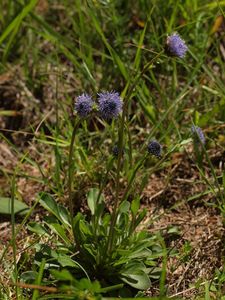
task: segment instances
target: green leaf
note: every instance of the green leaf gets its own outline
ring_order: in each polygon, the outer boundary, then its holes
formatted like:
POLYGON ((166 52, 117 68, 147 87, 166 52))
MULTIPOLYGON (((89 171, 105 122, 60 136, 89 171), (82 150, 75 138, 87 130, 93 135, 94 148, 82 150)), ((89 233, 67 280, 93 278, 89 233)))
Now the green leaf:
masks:
POLYGON ((197 111, 195 111, 194 114, 194 124, 198 124, 199 122, 200 117, 200 113, 197 111))
POLYGON ((122 202, 119 207, 119 212, 122 213, 128 213, 130 208, 130 202, 129 202, 125 200, 125 201, 122 202))
MULTIPOLYGON (((12 199, 7 197, 0 197, 0 214, 11 214, 11 205, 12 199)), ((17 214, 22 215, 26 214, 29 207, 24 203, 15 199, 14 200, 14 213, 17 214)))
POLYGON ((51 230, 57 234, 67 245, 70 245, 71 243, 65 231, 61 225, 57 223, 51 223, 53 224, 48 223, 47 224, 51 230))
POLYGON ((38 1, 39 0, 31 0, 22 10, 14 20, 13 18, 13 20, 1 35, 0 38, 0 46, 2 43, 15 28, 18 28, 18 25, 19 27, 22 21, 30 12, 36 5, 38 1))
POLYGON ((98 293, 101 291, 101 287, 99 282, 97 281, 93 281, 92 283, 89 279, 85 278, 80 279, 82 280, 76 282, 76 287, 80 290, 88 290, 89 292, 98 293))
POLYGON ((55 233, 68 245, 71 245, 71 241, 69 240, 69 236, 68 235, 70 232, 66 230, 62 224, 60 224, 57 218, 57 217, 50 215, 44 217, 45 224, 55 233))
POLYGON ((59 46, 60 49, 67 58, 78 68, 80 68, 80 64, 78 63, 77 56, 80 54, 77 51, 75 56, 72 52, 73 43, 72 43, 66 39, 65 35, 61 35, 50 26, 48 22, 44 22, 46 21, 41 17, 35 14, 36 13, 31 13, 32 18, 38 22, 40 26, 41 30, 37 32, 39 33, 38 34, 46 40, 50 41, 53 44, 59 46))
POLYGON ((151 284, 149 277, 145 272, 140 272, 139 274, 127 273, 122 274, 121 279, 126 283, 134 288, 141 290, 145 290, 149 288, 151 284))
POLYGON ((33 271, 27 271, 23 272, 20 276, 20 280, 26 283, 33 283, 36 278, 38 274, 37 272, 33 271))
POLYGON ((140 205, 140 197, 138 197, 132 201, 131 204, 131 211, 133 216, 135 216, 137 213, 139 209, 140 205))
POLYGON ((149 275, 150 278, 155 279, 159 279, 162 273, 162 268, 155 266, 154 267, 149 275))
POLYGON ((79 225, 81 220, 84 220, 84 217, 79 211, 73 219, 73 230, 76 234, 76 240, 81 242, 82 238, 82 235, 81 234, 79 225))
POLYGON ((75 280, 74 279, 70 272, 66 269, 64 269, 60 271, 53 269, 51 271, 50 269, 50 273, 56 278, 54 279, 60 280, 71 281, 75 280))
POLYGON ((96 260, 97 253, 95 249, 94 249, 92 244, 83 244, 83 249, 87 251, 85 251, 85 256, 87 256, 89 261, 89 263, 94 263, 96 260))
POLYGON ((85 236, 92 236, 91 229, 90 231, 90 226, 86 221, 82 220, 81 219, 79 225, 80 233, 81 233, 85 236))
POLYGON ((178 227, 177 226, 173 226, 168 229, 168 234, 171 234, 180 235, 180 232, 178 227))
POLYGON ((91 214, 94 215, 95 213, 96 207, 96 203, 98 195, 98 189, 94 188, 90 190, 87 197, 87 201, 89 209, 91 210, 91 214))
POLYGON ((58 207, 57 203, 56 202, 52 196, 47 193, 41 193, 41 197, 39 198, 41 198, 39 202, 45 209, 55 216, 61 221, 61 218, 59 214, 58 207))
MULTIPOLYGON (((88 206, 90 209, 93 216, 96 213, 98 205, 102 203, 104 200, 103 196, 101 194, 99 198, 99 189, 95 188, 91 188, 89 192, 87 198, 88 206)), ((101 206, 102 208, 102 205, 101 206)), ((101 212, 101 209, 100 210, 101 212)))
POLYGON ((134 69, 137 69, 138 70, 140 65, 141 57, 141 52, 142 48, 145 35, 147 27, 148 22, 146 22, 144 27, 142 31, 139 39, 138 46, 136 53, 134 64, 134 69))
POLYGON ((68 225, 66 226, 71 226, 70 221, 70 219, 68 211, 64 206, 60 205, 58 205, 58 212, 63 224, 68 225))
POLYGON ((102 215, 104 211, 105 207, 105 203, 103 201, 102 203, 98 203, 96 207, 96 210, 95 215, 98 220, 99 224, 100 224, 102 219, 102 215))
MULTIPOLYGON (((100 292, 103 293, 107 293, 111 291, 120 289, 124 288, 124 284, 118 284, 116 285, 115 285, 107 287, 101 288, 100 292)), ((107 298, 102 298, 105 299, 107 298)))
POLYGON ((105 228, 104 232, 107 232, 107 225, 108 227, 111 219, 111 215, 110 214, 106 214, 103 216, 102 223, 104 230, 105 228))
POLYGON ((129 256, 128 255, 129 259, 133 259, 137 258, 138 259, 142 259, 146 257, 148 258, 149 257, 152 255, 152 251, 149 249, 145 249, 141 251, 134 252, 130 255, 129 256))
POLYGON ((78 268, 78 267, 77 263, 68 256, 64 255, 58 255, 57 260, 59 264, 63 267, 74 267, 78 268))
POLYGON ((30 222, 27 226, 28 229, 33 232, 39 235, 48 234, 47 230, 44 228, 45 227, 35 222, 30 222))
POLYGON ((136 228, 144 218, 146 216, 147 210, 145 209, 142 210, 144 211, 141 211, 139 215, 137 217, 134 224, 134 228, 136 228))

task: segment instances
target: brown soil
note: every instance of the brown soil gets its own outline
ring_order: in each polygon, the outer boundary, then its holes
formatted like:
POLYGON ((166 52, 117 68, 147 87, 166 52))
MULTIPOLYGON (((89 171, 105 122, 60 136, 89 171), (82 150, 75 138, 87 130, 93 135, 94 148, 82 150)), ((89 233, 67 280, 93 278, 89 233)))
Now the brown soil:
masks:
MULTIPOLYGON (((148 208, 149 216, 146 222, 151 232, 160 231, 164 237, 167 245, 172 250, 170 255, 168 255, 166 281, 168 293, 171 297, 176 295, 186 299, 193 299, 202 291, 204 296, 204 283, 212 280, 215 276, 216 269, 222 270, 224 263, 224 253, 225 230, 223 224, 224 220, 219 210, 215 208, 216 198, 213 194, 208 192, 208 189, 201 179, 193 161, 185 154, 175 154, 175 164, 171 168, 151 177, 149 184, 145 191, 144 206, 148 208), (197 198, 191 197, 198 194, 197 198)), ((222 174, 222 168, 224 168, 224 152, 214 154, 212 151, 211 156, 212 161, 216 162, 218 173, 222 174)), ((153 288, 149 290, 149 295, 154 295, 158 293, 153 284, 153 288)), ((205 165, 207 175, 211 172, 205 165)), ((214 293, 211 294, 212 299, 216 299, 214 293)))

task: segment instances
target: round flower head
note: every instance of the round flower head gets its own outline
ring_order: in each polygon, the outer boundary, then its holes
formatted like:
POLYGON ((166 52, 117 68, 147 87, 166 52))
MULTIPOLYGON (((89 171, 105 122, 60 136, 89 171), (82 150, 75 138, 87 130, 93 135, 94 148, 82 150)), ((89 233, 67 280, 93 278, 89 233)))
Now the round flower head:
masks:
POLYGON ((118 92, 106 92, 104 93, 99 93, 98 96, 99 106, 99 110, 100 114, 103 119, 108 120, 118 117, 119 114, 122 110, 122 102, 118 92))
MULTIPOLYGON (((119 155, 119 148, 116 144, 114 147, 113 145, 112 152, 112 153, 114 157, 118 157, 119 155)), ((124 148, 122 151, 122 155, 123 155, 125 151, 124 152, 124 148)))
POLYGON ((94 103, 91 97, 87 94, 83 94, 79 96, 78 96, 75 103, 75 109, 80 117, 84 118, 88 116, 88 115, 92 110, 93 105, 94 103))
POLYGON ((112 149, 113 156, 117 157, 119 154, 119 150, 118 146, 114 146, 112 149))
POLYGON ((162 146, 156 141, 155 140, 151 141, 148 145, 148 152, 153 155, 159 158, 160 158, 162 150, 162 146))
POLYGON ((199 143, 205 144, 205 137, 203 132, 201 128, 197 126, 193 125, 191 129, 193 135, 194 141, 196 141, 197 143, 201 142, 199 143))
POLYGON ((169 55, 176 56, 180 58, 182 58, 184 57, 186 52, 188 49, 187 45, 186 45, 184 40, 178 35, 180 34, 174 33, 173 34, 167 37, 166 44, 166 51, 167 51, 169 55))

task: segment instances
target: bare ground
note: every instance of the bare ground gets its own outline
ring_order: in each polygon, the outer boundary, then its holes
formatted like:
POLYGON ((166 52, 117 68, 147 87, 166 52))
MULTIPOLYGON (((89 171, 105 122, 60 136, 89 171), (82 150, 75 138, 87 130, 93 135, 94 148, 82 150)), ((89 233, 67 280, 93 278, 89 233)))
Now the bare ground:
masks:
MULTIPOLYGON (((194 299, 199 292, 199 287, 203 286, 202 290, 204 296, 204 283, 212 280, 215 276, 216 269, 222 270, 224 263, 224 245, 225 237, 224 220, 219 210, 213 205, 216 201, 216 196, 209 192, 207 187, 202 181, 197 171, 194 163, 187 154, 183 153, 178 155, 176 154, 174 167, 152 176, 145 191, 144 206, 148 206, 149 217, 146 221, 149 226, 149 230, 153 232, 160 230, 164 236, 168 247, 172 250, 167 262, 167 273, 166 282, 169 295, 173 296, 177 295, 185 299, 194 299)), ((224 151, 215 153, 214 149, 211 153, 211 159, 217 166, 218 173, 222 174, 221 170, 224 166, 224 151)), ((149 290, 151 296, 158 292, 154 288, 149 290)), ((207 172, 209 176, 211 171, 206 168, 207 172)))

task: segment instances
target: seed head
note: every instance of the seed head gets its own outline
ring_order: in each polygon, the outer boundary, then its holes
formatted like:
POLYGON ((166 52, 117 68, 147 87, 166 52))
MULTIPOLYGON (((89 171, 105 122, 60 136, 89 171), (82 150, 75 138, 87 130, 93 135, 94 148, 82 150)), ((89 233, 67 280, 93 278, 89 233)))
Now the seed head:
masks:
POLYGON ((91 97, 87 94, 83 93, 83 94, 77 97, 75 104, 75 109, 80 117, 83 118, 87 117, 88 115, 92 110, 94 102, 93 101, 91 97))
POLYGON ((153 155, 159 158, 160 158, 162 150, 162 146, 155 140, 151 141, 148 145, 148 152, 153 155))
POLYGON ((205 137, 203 132, 201 128, 197 126, 193 125, 191 128, 192 134, 193 134, 193 138, 195 142, 205 144, 205 137))
POLYGON ((106 92, 102 93, 99 93, 98 95, 99 107, 99 111, 102 118, 106 120, 110 120, 117 117, 122 110, 122 101, 119 95, 119 93, 115 92, 106 92))
POLYGON ((167 51, 169 55, 174 56, 181 58, 183 58, 185 55, 188 48, 185 42, 177 33, 173 33, 173 34, 168 36, 166 42, 166 51, 167 51))

